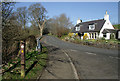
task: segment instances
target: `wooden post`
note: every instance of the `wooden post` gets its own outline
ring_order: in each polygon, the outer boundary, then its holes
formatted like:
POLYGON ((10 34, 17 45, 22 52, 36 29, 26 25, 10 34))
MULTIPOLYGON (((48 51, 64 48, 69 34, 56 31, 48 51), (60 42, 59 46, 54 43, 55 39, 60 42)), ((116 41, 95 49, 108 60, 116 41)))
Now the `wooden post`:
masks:
POLYGON ((20 48, 21 58, 21 77, 24 78, 25 76, 25 45, 24 41, 21 41, 20 44, 21 50, 20 48))

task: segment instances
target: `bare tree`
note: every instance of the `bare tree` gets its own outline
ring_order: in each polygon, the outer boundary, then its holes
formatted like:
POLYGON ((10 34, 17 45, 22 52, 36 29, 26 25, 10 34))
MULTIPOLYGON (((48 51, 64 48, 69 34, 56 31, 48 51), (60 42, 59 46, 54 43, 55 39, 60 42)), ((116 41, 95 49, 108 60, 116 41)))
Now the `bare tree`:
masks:
POLYGON ((25 27, 28 20, 28 12, 26 7, 19 7, 21 8, 17 8, 17 12, 16 13, 18 18, 17 19, 20 24, 24 29, 25 31, 25 27))
POLYGON ((15 3, 11 2, 2 2, 2 27, 4 27, 4 24, 5 26, 8 21, 9 23, 9 17, 11 16, 13 8, 15 3))
POLYGON ((38 3, 31 5, 29 8, 29 13, 31 18, 31 22, 32 20, 38 27, 40 31, 40 36, 42 36, 44 25, 46 21, 45 17, 46 19, 46 12, 47 12, 45 8, 39 3, 38 3))
POLYGON ((69 17, 66 16, 66 14, 61 14, 59 17, 58 21, 60 26, 67 28, 69 28, 73 26, 72 23, 72 21, 71 23, 69 17))
POLYGON ((50 28, 49 32, 54 35, 57 35, 58 37, 62 37, 60 36, 68 34, 69 30, 69 27, 70 29, 73 25, 71 21, 70 23, 70 19, 64 14, 59 15, 61 16, 55 16, 47 21, 49 21, 48 25, 49 23, 49 30, 50 28))

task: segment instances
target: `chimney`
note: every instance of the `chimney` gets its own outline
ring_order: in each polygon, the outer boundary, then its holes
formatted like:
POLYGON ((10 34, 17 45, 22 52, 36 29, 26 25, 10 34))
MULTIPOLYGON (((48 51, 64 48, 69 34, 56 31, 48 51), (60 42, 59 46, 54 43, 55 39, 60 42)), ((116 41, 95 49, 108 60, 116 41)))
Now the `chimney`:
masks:
POLYGON ((104 16, 104 20, 108 21, 109 19, 109 15, 107 14, 107 10, 106 13, 104 16))
POLYGON ((77 25, 78 24, 82 22, 82 20, 80 20, 80 17, 77 21, 77 25))

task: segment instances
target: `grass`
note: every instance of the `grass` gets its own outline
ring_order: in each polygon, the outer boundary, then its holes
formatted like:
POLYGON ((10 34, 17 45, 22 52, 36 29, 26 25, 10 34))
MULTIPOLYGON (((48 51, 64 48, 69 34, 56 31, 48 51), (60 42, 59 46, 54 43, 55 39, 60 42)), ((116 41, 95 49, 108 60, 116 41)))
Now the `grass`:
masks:
POLYGON ((93 47, 103 48, 112 49, 119 49, 118 46, 119 43, 120 45, 120 41, 116 39, 105 40, 104 38, 98 39, 90 39, 82 40, 78 38, 74 37, 75 38, 71 38, 68 36, 62 36, 61 40, 62 38, 62 40, 74 43, 83 45, 87 45, 93 47))
MULTIPOLYGON (((25 60, 26 65, 26 69, 25 70, 26 74, 24 78, 21 78, 20 74, 21 76, 20 71, 21 71, 20 68, 21 68, 20 61, 16 66, 16 67, 11 70, 9 70, 9 71, 4 73, 3 78, 4 79, 36 79, 39 75, 41 71, 42 71, 45 66, 46 68, 47 56, 48 58, 47 53, 47 48, 45 47, 43 47, 43 50, 39 55, 37 51, 33 51, 31 52, 26 54, 26 62, 25 60)), ((3 69, 7 70, 9 68, 3 67, 3 69)))
MULTIPOLYGON (((89 39, 83 40, 75 38, 74 38, 73 42, 78 42, 76 43, 82 42, 86 42, 99 43, 97 42, 102 43, 108 43, 112 44, 110 43, 117 44, 119 43, 120 45, 120 41, 116 39, 113 39, 107 40, 100 38, 102 39, 89 39)), ((66 39, 64 38, 69 36, 66 35, 64 36, 62 36, 61 39, 66 39)))
POLYGON ((62 39, 63 39, 69 35, 64 35, 59 38, 62 39))
POLYGON ((2 80, 2 76, 0 74, 0 81, 2 80))
POLYGON ((100 42, 101 43, 105 43, 112 44, 110 43, 115 44, 116 44, 120 43, 120 41, 116 39, 112 39, 108 40, 96 39, 98 40, 84 40, 86 41, 96 43, 100 42))

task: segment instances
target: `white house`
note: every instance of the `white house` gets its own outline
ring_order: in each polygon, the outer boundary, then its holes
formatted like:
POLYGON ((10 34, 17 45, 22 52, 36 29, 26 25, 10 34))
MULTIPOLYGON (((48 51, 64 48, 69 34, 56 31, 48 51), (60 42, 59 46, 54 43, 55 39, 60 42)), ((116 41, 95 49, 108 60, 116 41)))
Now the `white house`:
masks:
POLYGON ((74 28, 73 31, 73 33, 78 33, 78 34, 82 40, 83 38, 84 37, 82 36, 87 35, 87 39, 95 39, 104 37, 106 39, 110 39, 112 34, 113 35, 115 36, 115 33, 116 31, 112 25, 109 19, 109 15, 108 15, 106 10, 106 14, 105 14, 103 19, 96 20, 84 22, 81 22, 83 21, 79 19, 78 18, 77 23, 74 28))

